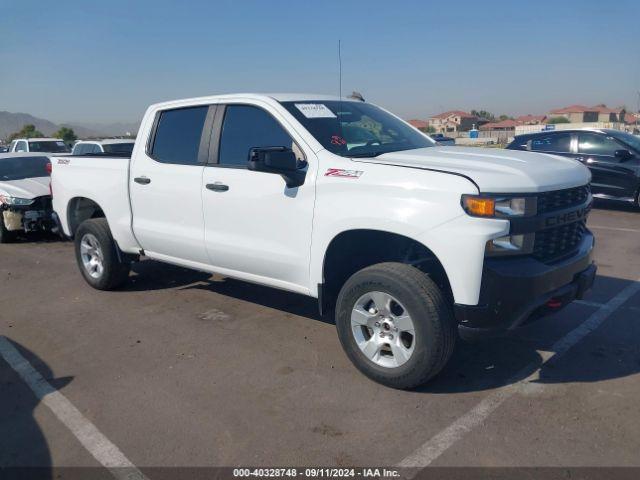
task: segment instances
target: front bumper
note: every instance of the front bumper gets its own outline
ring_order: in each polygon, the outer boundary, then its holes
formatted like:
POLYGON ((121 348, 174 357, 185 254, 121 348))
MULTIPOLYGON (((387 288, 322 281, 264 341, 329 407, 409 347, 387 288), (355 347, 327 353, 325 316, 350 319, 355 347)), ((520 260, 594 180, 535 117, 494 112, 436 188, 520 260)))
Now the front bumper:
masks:
POLYGON ((548 265, 530 257, 512 258, 486 258, 484 263, 479 305, 474 306, 454 304, 454 312, 458 323, 461 336, 465 338, 498 334, 519 327, 529 320, 558 310, 574 300, 582 298, 585 292, 591 288, 595 277, 596 267, 593 263, 592 256, 594 238, 591 232, 586 232, 575 254, 564 260, 548 265))

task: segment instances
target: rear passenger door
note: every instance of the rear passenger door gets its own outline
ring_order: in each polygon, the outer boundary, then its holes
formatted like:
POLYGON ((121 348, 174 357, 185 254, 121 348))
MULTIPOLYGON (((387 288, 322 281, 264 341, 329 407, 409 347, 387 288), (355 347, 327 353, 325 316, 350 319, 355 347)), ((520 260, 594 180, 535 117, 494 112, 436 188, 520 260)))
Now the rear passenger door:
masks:
POLYGON ((202 214, 202 176, 208 153, 211 122, 215 108, 206 105, 162 110, 157 112, 145 150, 138 150, 132 160, 129 182, 133 217, 133 232, 148 256, 167 261, 178 261, 182 264, 189 263, 196 268, 209 263, 204 241, 204 228, 202 214))
POLYGON ((578 132, 577 159, 583 162, 592 172, 592 192, 620 198, 630 198, 634 196, 636 187, 636 179, 634 169, 634 162, 630 160, 623 161, 615 157, 615 150, 629 149, 607 135, 591 132, 578 132))

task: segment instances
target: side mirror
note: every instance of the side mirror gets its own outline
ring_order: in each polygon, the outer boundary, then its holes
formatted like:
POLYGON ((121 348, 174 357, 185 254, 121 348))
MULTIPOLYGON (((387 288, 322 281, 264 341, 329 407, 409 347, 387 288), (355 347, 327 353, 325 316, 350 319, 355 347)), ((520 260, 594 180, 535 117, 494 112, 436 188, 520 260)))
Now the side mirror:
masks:
POLYGON ((626 161, 630 159, 634 156, 629 150, 623 149, 619 149, 621 150, 616 150, 614 153, 615 158, 619 159, 621 161, 626 161))
POLYGON ((284 147, 260 147, 258 148, 252 148, 249 153, 248 169, 252 171, 280 174, 285 181, 288 188, 293 188, 298 187, 304 184, 306 173, 303 169, 305 165, 298 165, 298 161, 295 154, 290 148, 284 147))

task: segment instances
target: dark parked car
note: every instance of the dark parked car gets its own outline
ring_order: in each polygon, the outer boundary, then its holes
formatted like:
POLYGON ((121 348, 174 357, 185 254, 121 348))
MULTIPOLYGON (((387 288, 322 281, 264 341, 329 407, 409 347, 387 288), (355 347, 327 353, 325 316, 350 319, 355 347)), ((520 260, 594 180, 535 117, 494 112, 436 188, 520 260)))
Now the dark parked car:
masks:
POLYGON ((548 153, 573 158, 581 162, 592 171, 592 191, 595 197, 631 202, 640 208, 640 137, 616 130, 606 129, 594 129, 592 130, 568 130, 546 131, 516 136, 506 149, 523 150, 548 153))
POLYGON ((451 137, 445 136, 444 134, 440 133, 436 133, 432 134, 429 134, 430 137, 441 145, 448 146, 454 146, 455 144, 455 139, 451 137))

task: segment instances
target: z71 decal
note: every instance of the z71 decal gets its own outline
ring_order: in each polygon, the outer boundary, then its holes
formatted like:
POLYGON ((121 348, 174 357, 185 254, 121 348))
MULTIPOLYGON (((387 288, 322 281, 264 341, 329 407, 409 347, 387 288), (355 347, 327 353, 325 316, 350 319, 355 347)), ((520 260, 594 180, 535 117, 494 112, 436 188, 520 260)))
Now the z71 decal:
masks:
POLYGON ((359 178, 363 173, 363 171, 351 170, 347 170, 334 168, 330 168, 326 171, 325 176, 339 177, 350 178, 359 178))

